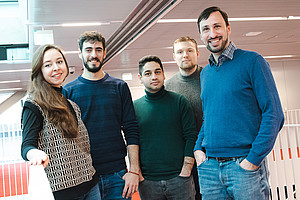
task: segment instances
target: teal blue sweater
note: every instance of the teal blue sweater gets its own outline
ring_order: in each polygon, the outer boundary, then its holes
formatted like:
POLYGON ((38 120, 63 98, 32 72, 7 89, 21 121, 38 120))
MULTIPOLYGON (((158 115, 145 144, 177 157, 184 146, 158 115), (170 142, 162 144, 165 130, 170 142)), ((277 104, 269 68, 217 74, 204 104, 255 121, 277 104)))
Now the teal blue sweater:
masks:
POLYGON ((284 118, 278 93, 276 87, 269 65, 262 56, 254 52, 237 49, 234 53, 232 60, 228 59, 218 67, 211 63, 202 70, 201 77, 201 85, 202 91, 201 95, 204 117, 203 124, 194 150, 206 150, 207 156, 218 157, 226 157, 245 156, 248 161, 258 166, 272 149, 278 133, 282 127, 284 122, 284 118))
POLYGON ((154 94, 146 92, 145 96, 133 102, 139 127, 140 138, 140 161, 142 174, 146 180, 167 180, 177 176, 180 174, 185 156, 189 157, 193 157, 193 150, 197 136, 193 112, 189 102, 181 95, 162 89, 158 92, 154 94))

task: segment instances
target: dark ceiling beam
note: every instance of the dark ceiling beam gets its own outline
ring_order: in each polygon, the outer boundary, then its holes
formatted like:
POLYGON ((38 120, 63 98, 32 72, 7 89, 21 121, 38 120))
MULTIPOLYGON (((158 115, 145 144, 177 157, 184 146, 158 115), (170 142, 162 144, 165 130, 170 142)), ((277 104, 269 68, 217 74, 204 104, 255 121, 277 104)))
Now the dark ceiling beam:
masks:
POLYGON ((107 62, 124 49, 131 43, 136 40, 139 36, 156 23, 157 20, 161 18, 170 11, 174 7, 179 4, 183 0, 142 0, 126 19, 124 21, 122 24, 108 40, 106 46, 107 51, 106 58, 104 62, 107 62))

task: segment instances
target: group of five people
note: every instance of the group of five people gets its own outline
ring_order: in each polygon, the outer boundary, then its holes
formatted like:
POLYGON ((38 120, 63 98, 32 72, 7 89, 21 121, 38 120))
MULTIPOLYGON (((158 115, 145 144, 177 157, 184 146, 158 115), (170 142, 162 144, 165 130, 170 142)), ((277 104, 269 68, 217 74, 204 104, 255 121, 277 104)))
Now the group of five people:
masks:
POLYGON ((92 31, 83 33, 79 39, 79 54, 83 64, 83 74, 62 88, 62 84, 68 74, 68 64, 61 50, 53 45, 42 45, 34 54, 32 64, 31 84, 22 114, 23 134, 22 157, 32 165, 43 164, 55 199, 98 200, 130 198, 138 189, 141 199, 149 200, 172 199, 176 200, 193 199, 215 200, 224 199, 269 199, 268 169, 265 158, 272 148, 278 133, 283 125, 284 119, 277 89, 269 66, 262 56, 254 52, 239 49, 230 41, 231 27, 226 13, 217 7, 209 7, 202 12, 198 19, 198 26, 201 39, 211 53, 208 65, 204 68, 197 65, 199 53, 196 41, 189 37, 180 37, 173 43, 173 56, 180 71, 165 83, 164 69, 161 61, 157 56, 149 55, 140 59, 138 76, 145 89, 146 95, 132 102, 130 91, 127 83, 104 72, 102 67, 106 54, 105 40, 100 33, 92 31), (126 166, 125 158, 128 152, 129 166, 126 166))

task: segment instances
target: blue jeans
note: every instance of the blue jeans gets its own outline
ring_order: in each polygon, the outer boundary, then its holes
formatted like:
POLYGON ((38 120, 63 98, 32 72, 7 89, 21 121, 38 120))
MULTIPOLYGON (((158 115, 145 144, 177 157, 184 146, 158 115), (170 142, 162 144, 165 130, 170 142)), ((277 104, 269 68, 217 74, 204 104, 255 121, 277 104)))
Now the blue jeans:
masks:
POLYGON ((233 159, 232 161, 220 162, 212 158, 208 158, 201 164, 197 167, 199 176, 200 190, 203 200, 221 200, 225 199, 228 200, 232 199, 237 200, 268 200, 270 196, 269 192, 270 190, 268 181, 269 173, 267 166, 266 159, 262 162, 258 169, 254 170, 246 170, 241 168, 240 164, 245 157, 242 157, 237 159, 233 159))
POLYGON ((126 199, 122 197, 123 190, 125 185, 125 182, 122 177, 126 174, 127 170, 125 169, 118 172, 113 173, 115 174, 104 175, 100 175, 99 178, 99 186, 102 200, 121 200, 126 199))
POLYGON ((142 200, 168 200, 166 199, 173 200, 194 200, 195 198, 195 188, 192 176, 188 177, 182 177, 178 176, 176 177, 168 180, 154 181, 144 179, 139 185, 139 193, 142 200))
POLYGON ((97 183, 89 192, 79 197, 78 197, 75 199, 73 200, 101 200, 101 197, 98 185, 97 183))

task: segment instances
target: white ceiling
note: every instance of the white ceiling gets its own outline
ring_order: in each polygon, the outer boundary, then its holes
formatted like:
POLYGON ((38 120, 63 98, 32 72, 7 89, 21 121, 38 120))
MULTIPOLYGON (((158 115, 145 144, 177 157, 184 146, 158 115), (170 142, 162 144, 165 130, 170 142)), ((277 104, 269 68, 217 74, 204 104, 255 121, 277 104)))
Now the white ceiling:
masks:
MULTIPOLYGON (((159 56, 163 62, 173 61, 171 47, 175 39, 181 36, 191 36, 201 45, 196 23, 155 23, 159 19, 197 19, 203 9, 210 6, 219 6, 227 12, 230 18, 251 17, 277 17, 300 16, 300 0, 294 0, 180 0, 176 1, 166 0, 90 0, 81 1, 77 0, 29 0, 28 10, 29 14, 29 40, 31 52, 37 47, 33 45, 33 31, 42 29, 47 30, 53 30, 55 44, 60 46, 66 51, 74 51, 78 50, 77 39, 82 32, 90 30, 98 30, 111 44, 119 40, 123 43, 117 46, 123 49, 115 51, 104 66, 104 70, 116 76, 120 76, 122 72, 130 72, 137 73, 137 64, 139 59, 145 55, 152 54, 159 56), (100 22, 108 24, 98 26, 72 27, 56 26, 63 23, 78 23, 80 22, 100 22), (126 31, 120 39, 116 34, 133 21, 132 26, 136 25, 140 27, 136 32, 126 31), (143 21, 143 16, 147 16, 146 12, 156 6, 163 9, 157 11, 154 17, 143 21), (130 33, 126 41, 122 42, 126 32, 130 33), (144 26, 135 21, 137 17, 144 26), (162 7, 162 3, 168 5, 162 7)), ((257 51, 264 56, 295 55, 292 59, 300 59, 300 20, 288 20, 284 21, 265 21, 231 22, 232 28, 231 40, 240 48, 257 51), (263 32, 259 35, 251 38, 244 35, 249 32, 263 32)), ((28 86, 30 74, 30 62, 26 63, 0 63, 0 81, 21 80, 17 83, 0 83, 0 93, 21 91, 8 88, 20 88, 24 92, 28 86), (2 72, 6 70, 18 70, 25 69, 21 72, 2 72)), ((77 54, 66 54, 67 59, 70 66, 75 66, 76 72, 67 78, 67 82, 77 77, 81 72, 82 64, 77 54)), ((207 63, 209 52, 204 48, 200 48, 200 57, 198 63, 203 66, 207 63)), ((178 67, 174 64, 165 64, 166 71, 178 67)), ((128 83, 132 87, 137 85, 138 81, 132 81, 128 83)))

